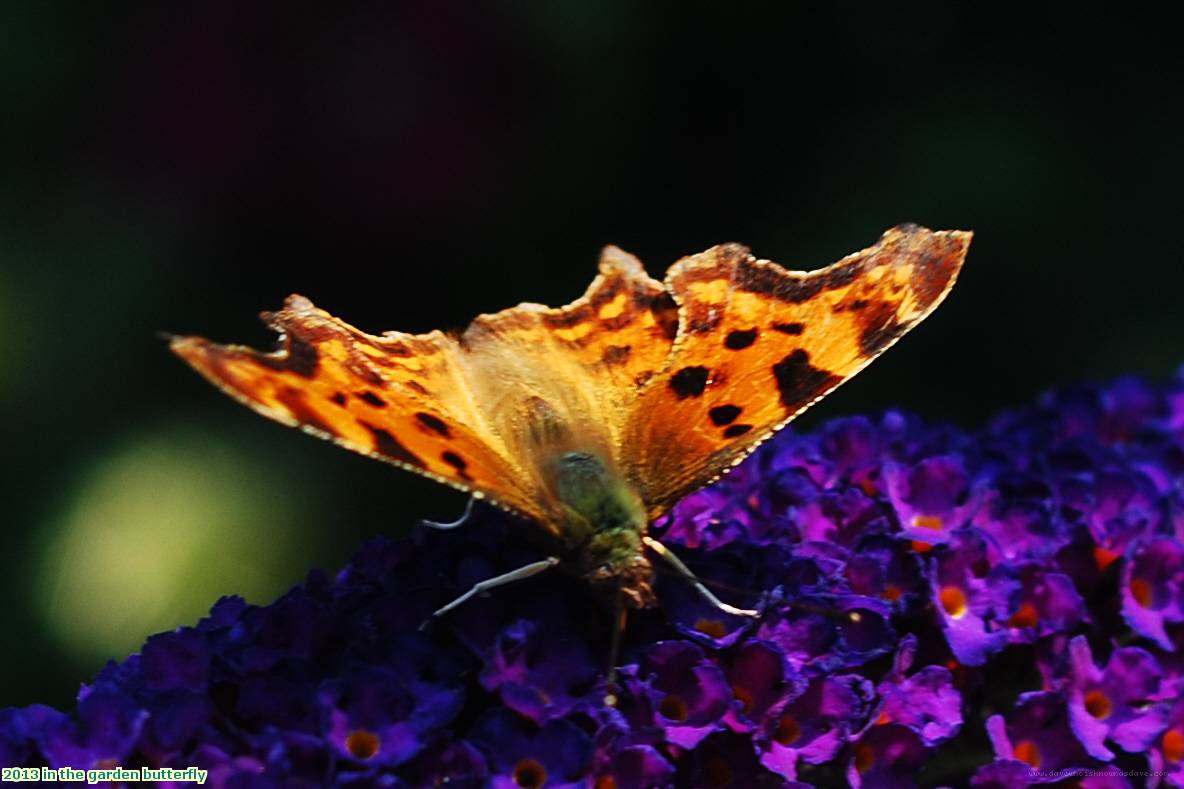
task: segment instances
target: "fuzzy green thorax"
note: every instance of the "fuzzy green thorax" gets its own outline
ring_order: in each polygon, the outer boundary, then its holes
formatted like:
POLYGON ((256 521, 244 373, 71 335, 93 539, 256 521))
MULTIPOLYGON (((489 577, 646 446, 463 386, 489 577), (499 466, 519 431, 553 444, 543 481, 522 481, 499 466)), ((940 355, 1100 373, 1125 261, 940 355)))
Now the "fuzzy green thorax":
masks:
POLYGON ((647 528, 647 519, 641 498, 625 481, 593 453, 571 451, 558 456, 554 468, 555 492, 568 515, 562 529, 578 554, 580 568, 594 584, 615 591, 619 589, 632 606, 641 608, 653 606, 652 568, 643 551, 642 538, 647 528))

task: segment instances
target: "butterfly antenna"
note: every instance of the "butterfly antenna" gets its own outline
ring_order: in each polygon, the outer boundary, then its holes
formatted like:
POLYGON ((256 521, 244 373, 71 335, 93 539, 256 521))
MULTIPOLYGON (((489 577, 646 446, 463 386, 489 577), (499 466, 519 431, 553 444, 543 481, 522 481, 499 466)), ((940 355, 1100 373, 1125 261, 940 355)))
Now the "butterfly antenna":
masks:
POLYGON ((659 541, 646 535, 643 539, 645 545, 670 564, 686 581, 690 583, 697 593, 711 604, 725 613, 735 616, 754 618, 760 617, 759 611, 752 609, 743 609, 732 606, 718 599, 677 556, 659 541))
MULTIPOLYGON (((786 607, 810 613, 814 613, 831 618, 858 621, 861 615, 854 611, 845 612, 835 607, 806 602, 785 600, 783 603, 786 607)), ((747 596, 758 596, 758 592, 750 588, 742 587, 712 579, 698 578, 699 582, 704 586, 747 596)), ((675 576, 683 578, 683 574, 674 569, 656 565, 655 570, 658 574, 668 577, 675 576)))
POLYGON ((624 633, 626 626, 628 610, 624 603, 623 591, 618 587, 616 597, 614 619, 614 628, 610 648, 609 665, 606 674, 605 693, 604 702, 606 706, 615 707, 619 700, 619 688, 617 684, 618 665, 624 633))
POLYGON ((471 515, 476 497, 470 496, 463 513, 459 519, 451 522, 439 522, 425 519, 421 521, 425 526, 436 529, 445 530, 453 529, 461 526, 468 521, 471 515))
MULTIPOLYGON (((703 578, 699 577, 699 582, 703 585, 715 590, 733 593, 750 597, 755 597, 759 596, 760 592, 748 587, 741 587, 714 579, 703 578)), ((675 577, 684 578, 682 574, 672 568, 658 565, 653 568, 657 574, 666 577, 675 577)))
POLYGON ((419 630, 423 631, 427 629, 431 623, 458 607, 473 597, 484 594, 492 589, 526 579, 555 567, 562 562, 558 557, 548 557, 542 560, 531 563, 495 577, 490 578, 477 583, 467 591, 444 606, 436 610, 431 617, 420 625, 419 630))

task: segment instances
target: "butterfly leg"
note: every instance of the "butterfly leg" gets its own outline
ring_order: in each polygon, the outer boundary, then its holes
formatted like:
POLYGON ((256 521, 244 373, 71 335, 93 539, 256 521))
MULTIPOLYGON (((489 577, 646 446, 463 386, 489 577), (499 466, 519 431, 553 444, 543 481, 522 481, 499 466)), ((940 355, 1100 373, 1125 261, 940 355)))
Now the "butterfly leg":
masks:
POLYGON ((697 593, 711 604, 727 614, 755 618, 759 616, 759 612, 752 609, 743 609, 732 606, 718 599, 670 549, 656 539, 646 536, 642 538, 646 546, 666 561, 681 575, 690 583, 697 593))
POLYGON ((424 630, 431 622, 461 605, 473 597, 500 586, 520 581, 555 567, 561 562, 557 556, 548 558, 526 565, 509 572, 478 582, 466 592, 434 612, 430 618, 419 628, 424 630))
POLYGON ((463 525, 470 518, 476 497, 470 496, 461 517, 454 521, 450 522, 438 522, 425 519, 421 521, 424 525, 434 529, 447 530, 453 529, 463 525))

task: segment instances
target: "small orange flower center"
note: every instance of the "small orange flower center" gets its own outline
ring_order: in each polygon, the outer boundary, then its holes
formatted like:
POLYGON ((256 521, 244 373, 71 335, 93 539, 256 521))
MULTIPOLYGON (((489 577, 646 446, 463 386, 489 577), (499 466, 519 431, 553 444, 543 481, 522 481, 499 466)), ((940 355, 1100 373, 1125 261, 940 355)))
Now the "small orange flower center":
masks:
POLYGON ((936 531, 942 529, 944 525, 942 518, 938 516, 926 515, 918 515, 913 518, 913 526, 919 528, 927 529, 936 531))
POLYGON ((890 715, 887 711, 883 711, 877 719, 876 721, 876 725, 884 725, 892 722, 892 719, 890 715))
POLYGON ((731 785, 733 780, 733 772, 727 764, 722 758, 716 757, 706 762, 703 767, 703 775, 704 785, 710 789, 715 789, 731 785))
POLYGON ((665 696, 659 704, 658 710, 661 715, 669 720, 681 723, 686 721, 688 715, 688 711, 685 702, 678 696, 674 694, 670 694, 665 696))
POLYGON ((1151 584, 1144 579, 1136 578, 1131 580, 1129 587, 1132 595, 1138 604, 1145 608, 1150 608, 1153 600, 1152 589, 1151 584))
POLYGON ((608 775, 602 775, 595 780, 594 789, 617 789, 617 783, 613 777, 608 775))
POLYGON ((355 758, 363 760, 371 758, 378 752, 380 745, 379 738, 374 733, 361 729, 350 732, 345 741, 345 745, 348 752, 355 758))
POLYGON ((859 743, 854 750, 854 763, 856 768, 859 773, 866 773, 874 765, 876 755, 874 749, 869 745, 865 743, 859 743))
POLYGON ((953 586, 944 586, 939 592, 939 602, 948 615, 955 619, 960 618, 966 614, 967 610, 967 602, 965 594, 959 587, 953 586))
POLYGON ((875 482, 867 476, 858 481, 859 486, 867 496, 872 497, 876 496, 877 488, 875 482))
POLYGON ((1086 694, 1084 701, 1084 706, 1091 716, 1097 719, 1102 720, 1110 716, 1112 709, 1112 703, 1106 694, 1101 689, 1095 689, 1086 694))
POLYGON ((1013 749, 1013 754, 1016 759, 1026 763, 1036 769, 1040 766, 1042 759, 1037 745, 1032 740, 1023 740, 1016 744, 1013 749))
POLYGON ((912 548, 915 552, 924 554, 932 551, 933 545, 926 542, 916 540, 912 540, 910 543, 912 548))
POLYGON ((1093 555, 1096 565, 1100 571, 1104 571, 1116 560, 1120 557, 1119 553, 1101 546, 1096 546, 1093 550, 1093 555))
POLYGON ((751 693, 745 688, 736 684, 732 689, 735 698, 741 702, 741 711, 746 715, 750 713, 752 708, 753 700, 751 693))
POLYGON ((793 716, 789 714, 785 714, 781 718, 773 735, 774 739, 782 745, 787 746, 791 745, 800 738, 801 730, 799 724, 793 716))
POLYGON ((1029 602, 1024 602, 1014 614, 1008 619, 1008 626, 1015 628, 1026 628, 1035 627, 1039 620, 1039 615, 1034 605, 1029 602))
POLYGON ((891 602, 896 602, 902 597, 903 591, 897 586, 893 584, 888 584, 881 593, 881 597, 891 602))
POLYGON ((517 786, 527 789, 537 789, 543 786, 547 779, 547 773, 544 767, 536 760, 529 758, 524 758, 515 765, 512 777, 517 786))
POLYGON ((699 632, 713 638, 722 638, 728 632, 723 622, 718 620, 700 619, 694 623, 694 629, 699 632))
POLYGON ((1184 759, 1184 731, 1174 728, 1166 731, 1163 735, 1161 745, 1163 754, 1165 759, 1174 764, 1179 763, 1184 759))

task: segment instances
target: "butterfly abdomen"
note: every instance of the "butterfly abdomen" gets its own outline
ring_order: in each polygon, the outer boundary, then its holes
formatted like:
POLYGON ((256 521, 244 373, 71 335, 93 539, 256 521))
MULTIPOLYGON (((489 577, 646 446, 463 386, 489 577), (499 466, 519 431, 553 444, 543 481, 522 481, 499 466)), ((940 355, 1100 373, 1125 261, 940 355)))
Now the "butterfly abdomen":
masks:
POLYGON ((644 553, 642 541, 647 525, 645 508, 639 495, 595 453, 582 451, 568 451, 558 456, 553 463, 552 473, 555 493, 565 512, 565 520, 559 527, 572 552, 572 557, 583 574, 596 585, 612 592, 619 590, 634 607, 648 607, 655 604, 651 588, 652 568, 644 553))

